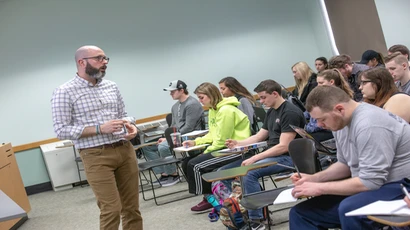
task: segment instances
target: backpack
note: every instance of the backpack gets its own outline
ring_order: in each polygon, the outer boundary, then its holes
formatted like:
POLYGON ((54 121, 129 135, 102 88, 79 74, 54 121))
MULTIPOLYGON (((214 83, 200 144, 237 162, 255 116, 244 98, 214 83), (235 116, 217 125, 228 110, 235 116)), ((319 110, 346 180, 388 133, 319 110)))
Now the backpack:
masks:
POLYGON ((223 201, 223 205, 220 210, 220 219, 225 226, 230 230, 239 229, 243 229, 246 225, 245 219, 247 215, 246 210, 240 203, 240 199, 242 198, 242 194, 241 189, 239 182, 235 181, 234 181, 232 186, 233 188, 232 194, 227 198, 223 201))
POLYGON ((290 92, 282 85, 281 84, 282 90, 282 97, 287 101, 291 103, 297 107, 303 112, 307 110, 306 109, 303 104, 298 97, 295 96, 290 92))
POLYGON ((231 194, 229 190, 225 185, 225 184, 220 181, 214 181, 216 182, 212 182, 212 193, 215 197, 221 206, 222 205, 223 205, 224 200, 228 198, 229 198, 230 194, 231 194))

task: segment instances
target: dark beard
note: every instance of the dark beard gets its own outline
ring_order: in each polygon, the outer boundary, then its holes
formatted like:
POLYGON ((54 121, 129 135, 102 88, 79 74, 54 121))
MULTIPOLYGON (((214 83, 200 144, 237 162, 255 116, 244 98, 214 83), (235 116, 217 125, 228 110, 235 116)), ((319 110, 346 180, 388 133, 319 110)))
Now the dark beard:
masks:
POLYGON ((95 79, 100 79, 104 77, 105 76, 105 72, 101 72, 100 69, 92 67, 87 61, 87 63, 85 71, 86 74, 95 79))

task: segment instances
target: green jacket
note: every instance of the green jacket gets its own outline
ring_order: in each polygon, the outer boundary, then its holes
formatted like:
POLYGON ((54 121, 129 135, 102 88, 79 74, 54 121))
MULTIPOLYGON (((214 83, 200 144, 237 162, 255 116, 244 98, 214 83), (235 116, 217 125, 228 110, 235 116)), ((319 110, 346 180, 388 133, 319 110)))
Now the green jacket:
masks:
POLYGON ((230 98, 225 98, 220 102, 217 105, 215 110, 211 108, 209 109, 208 120, 209 131, 207 135, 195 139, 196 145, 207 144, 212 144, 203 152, 206 153, 213 152, 217 150, 225 148, 225 142, 227 139, 242 140, 248 138, 251 134, 250 127, 250 123, 248 117, 241 111, 237 107, 240 103, 236 97, 228 97, 230 98))

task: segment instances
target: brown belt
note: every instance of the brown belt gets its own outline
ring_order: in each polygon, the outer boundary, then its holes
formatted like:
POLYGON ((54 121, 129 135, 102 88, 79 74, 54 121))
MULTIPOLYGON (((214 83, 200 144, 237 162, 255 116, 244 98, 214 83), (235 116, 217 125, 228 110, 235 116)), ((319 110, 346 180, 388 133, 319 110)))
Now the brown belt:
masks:
POLYGON ((120 141, 109 144, 104 144, 99 146, 95 146, 93 147, 80 149, 80 151, 83 150, 93 148, 114 148, 122 146, 128 143, 128 141, 124 140, 120 140, 120 141))

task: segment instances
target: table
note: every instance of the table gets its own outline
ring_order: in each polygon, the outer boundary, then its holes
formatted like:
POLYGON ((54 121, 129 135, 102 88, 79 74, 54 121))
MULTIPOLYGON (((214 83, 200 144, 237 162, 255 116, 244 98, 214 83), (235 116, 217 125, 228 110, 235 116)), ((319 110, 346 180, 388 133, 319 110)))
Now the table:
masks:
POLYGON ((27 213, 1 190, 0 191, 0 222, 14 219, 21 218, 27 216, 27 213))

